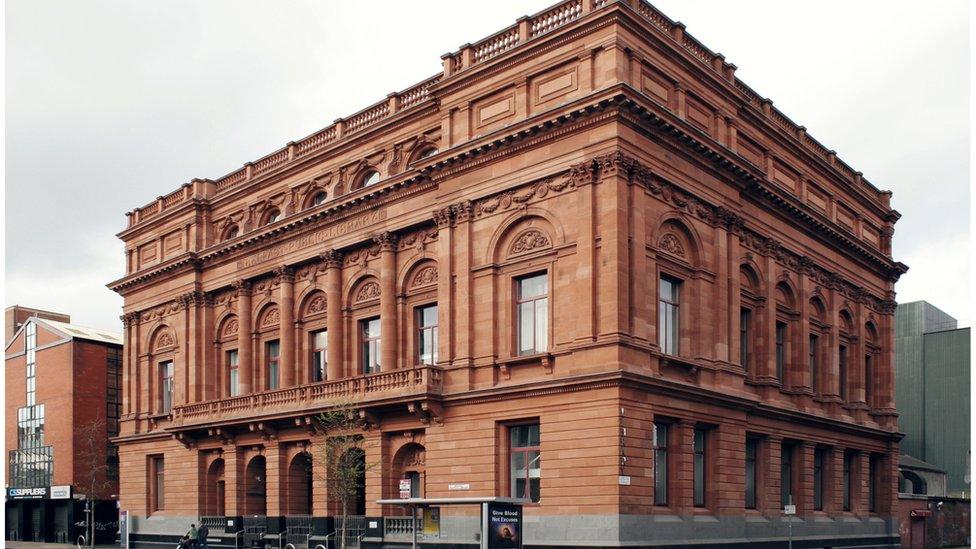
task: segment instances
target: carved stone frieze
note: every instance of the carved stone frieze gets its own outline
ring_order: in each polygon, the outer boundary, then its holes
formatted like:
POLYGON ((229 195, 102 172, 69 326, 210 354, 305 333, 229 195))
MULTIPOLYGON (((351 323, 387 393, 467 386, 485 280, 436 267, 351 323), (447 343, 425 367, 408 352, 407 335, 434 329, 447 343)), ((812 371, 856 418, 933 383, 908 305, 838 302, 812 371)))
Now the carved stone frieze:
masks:
POLYGON ((659 239, 658 248, 672 255, 679 257, 685 257, 686 252, 679 238, 672 233, 666 233, 659 239))
POLYGON ((428 265, 417 271, 412 280, 410 286, 411 288, 415 288, 433 285, 437 283, 438 279, 438 268, 432 265, 428 265))

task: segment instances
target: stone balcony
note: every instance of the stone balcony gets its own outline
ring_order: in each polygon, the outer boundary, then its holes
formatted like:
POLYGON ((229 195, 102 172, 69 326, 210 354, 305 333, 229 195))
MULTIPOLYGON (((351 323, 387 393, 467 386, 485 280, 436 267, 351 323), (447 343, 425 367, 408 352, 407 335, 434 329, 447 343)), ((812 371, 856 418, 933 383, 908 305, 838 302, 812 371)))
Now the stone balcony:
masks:
POLYGON ((179 431, 203 427, 207 425, 228 424, 293 416, 297 414, 307 415, 327 408, 338 403, 353 403, 364 408, 400 402, 414 402, 432 396, 440 396, 443 386, 443 370, 435 366, 419 366, 414 368, 393 370, 333 381, 329 381, 177 406, 173 407, 169 429, 179 431))

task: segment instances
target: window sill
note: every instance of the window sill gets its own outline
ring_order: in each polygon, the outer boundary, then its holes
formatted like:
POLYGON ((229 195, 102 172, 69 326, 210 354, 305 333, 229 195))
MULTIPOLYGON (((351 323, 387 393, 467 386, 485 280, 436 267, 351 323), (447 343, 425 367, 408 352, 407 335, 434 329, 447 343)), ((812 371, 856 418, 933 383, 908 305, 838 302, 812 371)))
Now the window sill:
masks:
POLYGON ((503 359, 496 360, 495 364, 499 369, 502 375, 509 380, 511 376, 510 367, 517 365, 536 363, 540 363, 546 371, 547 374, 551 374, 553 371, 554 356, 548 352, 525 355, 521 355, 503 359))

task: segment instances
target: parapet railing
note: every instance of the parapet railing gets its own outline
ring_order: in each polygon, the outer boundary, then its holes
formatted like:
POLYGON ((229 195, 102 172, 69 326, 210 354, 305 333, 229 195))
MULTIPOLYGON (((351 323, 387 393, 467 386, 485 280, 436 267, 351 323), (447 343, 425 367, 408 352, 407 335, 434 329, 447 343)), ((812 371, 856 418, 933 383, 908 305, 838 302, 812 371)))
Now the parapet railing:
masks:
POLYGON ((440 394, 443 387, 443 370, 433 365, 414 368, 400 369, 338 380, 304 385, 178 406, 172 409, 173 420, 176 425, 181 425, 297 409, 305 409, 318 405, 326 405, 341 399, 351 399, 357 402, 382 397, 416 394, 440 394))
MULTIPOLYGON (((431 99, 430 88, 443 79, 488 61, 526 42, 540 37, 569 24, 592 12, 618 3, 628 5, 653 26, 666 35, 679 47, 731 83, 753 107, 759 110, 777 126, 793 136, 809 151, 825 160, 855 186, 864 185, 878 192, 861 174, 837 158, 836 154, 808 135, 805 127, 796 124, 772 105, 772 101, 762 97, 734 75, 736 66, 726 62, 723 55, 713 52, 685 31, 685 25, 672 20, 644 0, 567 0, 536 14, 519 19, 515 24, 475 43, 463 45, 459 51, 442 56, 444 71, 400 92, 390 94, 387 98, 296 142, 290 142, 284 147, 214 181, 217 193, 225 191, 261 175, 314 153, 348 136, 365 130, 400 112, 418 107, 431 99)), ((189 182, 179 189, 129 213, 129 227, 153 217, 189 199, 191 190, 189 182)))

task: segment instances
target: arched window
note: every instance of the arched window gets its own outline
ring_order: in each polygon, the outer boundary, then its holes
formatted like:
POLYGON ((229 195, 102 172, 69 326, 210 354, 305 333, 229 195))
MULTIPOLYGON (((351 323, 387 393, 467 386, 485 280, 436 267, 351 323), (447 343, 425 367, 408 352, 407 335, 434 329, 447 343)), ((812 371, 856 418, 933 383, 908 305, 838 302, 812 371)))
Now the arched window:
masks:
POLYGON ((796 302, 792 288, 785 282, 781 282, 776 285, 775 308, 776 319, 775 324, 775 334, 774 353, 777 378, 783 388, 790 388, 790 377, 791 366, 794 360, 793 352, 795 348, 793 338, 794 332, 794 320, 796 316, 795 308, 796 302))
POLYGON ((263 225, 269 225, 279 220, 283 217, 281 211, 277 208, 271 208, 266 212, 263 225))
POLYGON ((380 175, 378 171, 374 170, 369 170, 363 174, 361 178, 361 183, 358 187, 368 187, 374 185, 380 181, 380 175))
POLYGON ((850 363, 853 346, 852 338, 854 334, 853 323, 853 317, 847 309, 841 311, 839 317, 840 321, 839 332, 840 339, 838 351, 839 369, 839 396, 843 402, 848 402, 850 399, 849 389, 850 363))
POLYGON ((317 206, 323 204, 327 199, 327 193, 324 191, 318 191, 313 197, 311 203, 312 206, 317 206))
POLYGON ((240 232, 238 225, 232 224, 225 229, 221 241, 224 241, 232 239, 238 236, 240 232))
POLYGON ((739 362, 748 375, 755 375, 757 360, 757 334, 761 328, 761 323, 759 319, 760 289, 759 277, 749 264, 742 264, 740 268, 740 281, 741 295, 739 317, 739 362))
POLYGON ((809 301, 809 320, 808 363, 810 386, 815 396, 824 393, 822 385, 824 380, 822 373, 822 366, 825 362, 824 343, 827 339, 826 308, 819 296, 813 296, 809 301))

